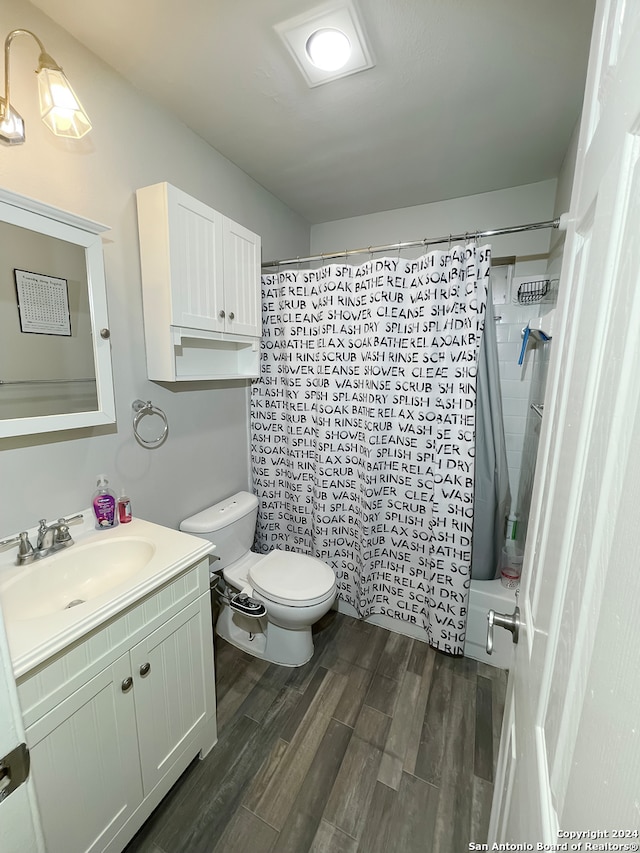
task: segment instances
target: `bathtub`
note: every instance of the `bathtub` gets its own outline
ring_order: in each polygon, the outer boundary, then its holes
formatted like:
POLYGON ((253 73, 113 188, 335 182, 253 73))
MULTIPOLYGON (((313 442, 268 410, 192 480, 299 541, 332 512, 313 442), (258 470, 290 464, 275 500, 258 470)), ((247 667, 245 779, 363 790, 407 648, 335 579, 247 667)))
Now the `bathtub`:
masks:
POLYGON ((512 664, 514 649, 511 632, 501 628, 494 628, 494 647, 492 655, 488 655, 486 651, 487 629, 487 616, 490 608, 497 612, 509 614, 513 613, 516 603, 515 590, 505 588, 499 579, 492 580, 471 580, 469 595, 469 609, 464 650, 465 656, 502 669, 509 669, 512 664))

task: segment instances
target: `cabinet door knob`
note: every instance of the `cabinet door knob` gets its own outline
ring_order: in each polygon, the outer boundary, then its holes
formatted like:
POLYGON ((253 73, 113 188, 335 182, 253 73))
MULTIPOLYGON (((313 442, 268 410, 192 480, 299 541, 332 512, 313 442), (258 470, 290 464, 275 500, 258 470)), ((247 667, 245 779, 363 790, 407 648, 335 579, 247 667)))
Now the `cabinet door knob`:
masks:
POLYGON ((141 677, 145 677, 149 674, 151 667, 150 663, 148 662, 147 662, 140 666, 140 670, 139 670, 141 677))
POLYGON ((224 310, 220 310, 219 313, 219 317, 222 319, 224 319, 225 315, 225 311, 224 310))
POLYGON ((233 312, 230 312, 229 317, 230 320, 233 320, 235 316, 233 312))
POLYGON ((121 688, 123 693, 128 692, 133 686, 133 679, 129 676, 122 681, 121 688))

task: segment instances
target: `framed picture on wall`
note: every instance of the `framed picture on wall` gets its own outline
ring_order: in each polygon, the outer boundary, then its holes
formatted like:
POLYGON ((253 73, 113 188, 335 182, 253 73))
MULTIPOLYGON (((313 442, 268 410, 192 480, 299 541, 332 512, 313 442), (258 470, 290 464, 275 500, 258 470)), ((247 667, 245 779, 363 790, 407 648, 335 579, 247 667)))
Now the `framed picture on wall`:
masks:
POLYGON ((22 333, 29 333, 68 336, 72 335, 69 307, 67 279, 16 269, 14 271, 21 329, 22 333))

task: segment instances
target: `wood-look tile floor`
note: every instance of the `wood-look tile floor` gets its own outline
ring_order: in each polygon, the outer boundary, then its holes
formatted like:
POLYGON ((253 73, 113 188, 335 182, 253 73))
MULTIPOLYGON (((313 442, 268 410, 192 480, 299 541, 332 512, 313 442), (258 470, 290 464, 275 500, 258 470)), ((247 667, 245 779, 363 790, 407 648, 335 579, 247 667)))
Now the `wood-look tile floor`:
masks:
POLYGON ((216 675, 219 741, 206 760, 194 761, 126 849, 126 853, 394 853, 462 853, 470 842, 486 841, 496 755, 504 703, 506 673, 468 659, 443 656, 425 644, 331 611, 314 629, 315 657, 304 667, 290 669, 267 664, 216 638, 216 675))

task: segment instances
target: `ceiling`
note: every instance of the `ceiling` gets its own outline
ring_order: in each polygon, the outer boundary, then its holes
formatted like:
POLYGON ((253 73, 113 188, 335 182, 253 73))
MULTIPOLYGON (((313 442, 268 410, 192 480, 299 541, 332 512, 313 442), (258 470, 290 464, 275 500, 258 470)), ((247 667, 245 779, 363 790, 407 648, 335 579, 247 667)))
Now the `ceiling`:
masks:
POLYGON ((209 143, 312 224, 515 186, 556 177, 581 107, 595 0, 356 0, 376 63, 375 68, 309 89, 273 26, 320 4, 322 0, 96 0, 83 0, 81 16, 76 0, 33 0, 34 4, 155 101, 173 113, 209 143))

